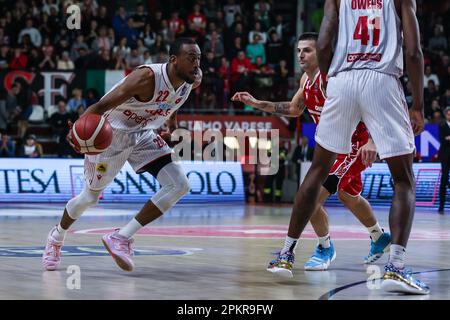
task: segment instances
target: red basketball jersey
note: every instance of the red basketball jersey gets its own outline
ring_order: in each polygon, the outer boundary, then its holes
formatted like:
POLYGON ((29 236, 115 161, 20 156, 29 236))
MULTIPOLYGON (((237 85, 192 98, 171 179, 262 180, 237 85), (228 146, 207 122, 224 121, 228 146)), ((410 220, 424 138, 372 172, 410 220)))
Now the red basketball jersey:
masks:
MULTIPOLYGON (((324 86, 326 83, 326 76, 322 75, 320 71, 318 71, 312 82, 308 77, 305 82, 303 88, 304 99, 304 103, 314 121, 316 125, 319 123, 320 117, 326 98, 324 86)), ((356 152, 362 146, 367 143, 369 135, 368 131, 364 123, 360 122, 357 127, 352 137, 352 153, 356 152)))

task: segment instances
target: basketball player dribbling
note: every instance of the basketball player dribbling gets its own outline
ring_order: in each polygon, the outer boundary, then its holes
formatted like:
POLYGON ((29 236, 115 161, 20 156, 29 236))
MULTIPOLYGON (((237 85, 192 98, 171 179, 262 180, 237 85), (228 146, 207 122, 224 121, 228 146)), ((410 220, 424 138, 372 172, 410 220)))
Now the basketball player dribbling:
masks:
POLYGON ((113 140, 106 152, 96 155, 86 155, 84 164, 85 186, 82 192, 67 203, 60 223, 50 231, 43 256, 43 265, 46 270, 55 270, 61 262, 61 249, 67 230, 88 208, 96 204, 101 193, 113 180, 127 160, 137 173, 150 172, 158 181, 162 188, 142 207, 138 214, 124 227, 102 237, 103 244, 121 269, 132 272, 134 265, 133 260, 132 237, 139 229, 158 218, 167 211, 190 190, 189 182, 180 165, 172 160, 172 150, 161 137, 153 131, 167 122, 170 133, 177 127, 176 115, 177 111, 187 99, 191 91, 200 85, 202 74, 200 67, 201 52, 194 40, 187 38, 178 38, 172 45, 169 52, 169 63, 144 65, 140 66, 112 88, 101 100, 87 109, 85 113, 95 113, 107 118, 113 129, 113 140))
MULTIPOLYGON (((414 136, 423 131, 424 124, 423 105, 423 56, 420 45, 418 23, 415 15, 416 5, 415 0, 373 0, 369 1, 343 0, 326 0, 324 16, 317 45, 317 53, 321 72, 328 75, 327 97, 316 133, 316 147, 311 167, 297 193, 292 212, 287 239, 293 239, 293 249, 315 210, 319 197, 320 189, 336 159, 336 155, 351 152, 351 137, 358 124, 363 121, 371 134, 381 159, 386 159, 394 184, 394 194, 389 216, 389 221, 392 240, 390 250, 389 260, 386 266, 381 287, 384 291, 417 294, 427 294, 431 291, 426 284, 413 278, 410 271, 406 271, 404 262, 407 244, 411 230, 415 207, 415 179, 412 166, 415 149, 414 136), (399 78, 403 73, 403 39, 406 47, 406 63, 413 90, 413 103, 408 117, 408 108, 399 78), (334 55, 332 50, 336 34, 338 30, 334 55)), ((293 261, 294 251, 281 252, 277 259, 279 264, 286 260, 293 261)))
MULTIPOLYGON (((372 263, 378 260, 390 244, 390 235, 380 227, 373 213, 369 202, 361 196, 362 186, 361 173, 375 161, 377 152, 372 140, 364 124, 360 122, 352 137, 352 151, 348 154, 340 154, 330 171, 329 175, 321 189, 317 207, 310 221, 319 240, 315 251, 309 260, 304 265, 305 270, 312 271, 327 270, 330 264, 336 257, 336 252, 330 237, 328 217, 323 205, 327 198, 332 194, 337 193, 342 202, 358 219, 368 230, 371 240, 370 252, 364 259, 364 263, 372 263)), ((300 66, 305 72, 300 81, 300 87, 290 102, 273 102, 257 100, 247 92, 237 92, 231 100, 239 101, 263 111, 285 116, 298 117, 307 109, 316 124, 319 123, 321 112, 326 99, 324 89, 326 78, 320 73, 316 53, 317 33, 304 33, 299 38, 297 49, 297 55, 300 66)), ((276 260, 268 266, 268 271, 287 277, 292 277, 293 262, 276 260)), ((283 251, 289 252, 293 250, 292 246, 297 239, 287 239, 283 251)))

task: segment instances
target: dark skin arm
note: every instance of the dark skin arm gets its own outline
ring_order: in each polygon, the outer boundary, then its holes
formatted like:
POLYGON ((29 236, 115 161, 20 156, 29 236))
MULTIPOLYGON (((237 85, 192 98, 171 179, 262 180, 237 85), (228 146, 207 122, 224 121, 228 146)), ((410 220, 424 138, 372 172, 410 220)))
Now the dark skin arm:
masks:
POLYGON ((317 54, 319 65, 320 70, 324 75, 328 74, 329 67, 330 67, 333 55, 332 48, 339 22, 339 17, 338 8, 336 0, 326 0, 324 11, 324 18, 323 18, 317 43, 317 54))
POLYGON ((401 15, 404 39, 405 46, 406 66, 407 70, 412 86, 413 104, 410 111, 411 123, 415 135, 420 134, 424 128, 424 107, 423 86, 424 66, 423 55, 420 44, 420 36, 418 22, 416 16, 416 0, 403 0, 401 3, 401 15))
MULTIPOLYGON (((133 97, 136 96, 145 101, 150 100, 153 96, 155 84, 153 71, 149 68, 141 68, 135 70, 130 74, 127 77, 124 82, 97 102, 88 108, 83 115, 92 113, 101 115, 110 110, 118 106, 133 97)), ((77 150, 71 140, 71 129, 66 138, 70 145, 76 150, 77 150)), ((69 127, 72 128, 72 124, 69 120, 69 127)))

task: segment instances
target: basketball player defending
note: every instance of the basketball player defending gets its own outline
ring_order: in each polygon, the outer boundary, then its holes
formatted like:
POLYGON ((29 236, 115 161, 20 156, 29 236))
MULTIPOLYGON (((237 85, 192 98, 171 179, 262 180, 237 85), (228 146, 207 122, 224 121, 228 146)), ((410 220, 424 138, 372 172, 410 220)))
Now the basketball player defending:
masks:
MULTIPOLYGON (((420 45, 418 23, 415 15, 416 5, 414 0, 343 1, 337 0, 326 0, 324 16, 317 45, 317 53, 321 72, 328 75, 327 97, 316 133, 317 144, 311 167, 298 191, 295 199, 288 232, 288 239, 294 239, 293 248, 316 208, 322 184, 326 180, 336 158, 336 154, 349 153, 351 149, 351 136, 361 120, 365 123, 373 139, 381 159, 386 159, 394 184, 394 194, 389 216, 390 231, 392 236, 389 259, 381 286, 385 291, 419 294, 429 294, 429 287, 423 283, 414 279, 404 266, 406 247, 411 230, 415 207, 415 179, 412 167, 413 157, 415 151, 414 136, 423 131, 424 124, 423 105, 423 56, 420 45), (413 89, 413 104, 409 113, 399 78, 403 73, 403 35, 406 49, 406 64, 413 89), (334 56, 332 50, 333 44, 336 44, 334 56), (334 41, 337 29, 337 42, 334 41)), ((290 254, 284 252, 279 255, 278 260, 287 260, 290 254)))
POLYGON ((168 63, 144 65, 140 66, 112 88, 101 100, 87 109, 86 113, 93 113, 103 115, 108 119, 113 129, 113 139, 109 149, 98 155, 86 155, 84 168, 86 184, 82 192, 67 203, 60 223, 50 231, 43 256, 43 265, 46 270, 55 270, 60 263, 61 251, 65 235, 70 226, 90 207, 97 204, 100 193, 112 182, 127 160, 137 173, 149 172, 159 181, 161 188, 143 207, 140 211, 127 225, 113 233, 101 237, 104 245, 121 269, 132 272, 134 265, 133 261, 132 236, 141 228, 159 217, 177 203, 190 189, 189 182, 180 165, 172 161, 171 156, 172 150, 161 137, 153 132, 167 121, 171 133, 177 126, 176 113, 189 96, 191 90, 200 85, 202 73, 199 67, 201 54, 199 47, 193 40, 186 38, 178 38, 170 48, 170 59, 168 63))
MULTIPOLYGON (((376 160, 376 149, 364 124, 360 122, 352 137, 352 151, 348 154, 340 154, 331 169, 327 179, 321 188, 318 205, 310 221, 318 237, 319 243, 313 255, 304 265, 305 270, 327 270, 330 264, 337 256, 329 234, 329 226, 328 217, 323 205, 329 196, 337 192, 340 200, 358 219, 368 230, 372 240, 369 254, 364 259, 364 263, 373 263, 381 257, 390 243, 390 235, 381 229, 373 213, 369 202, 360 195, 362 188, 361 172, 376 160)), ((317 33, 305 33, 299 37, 297 54, 300 66, 305 72, 300 81, 300 87, 296 94, 290 102, 273 102, 257 100, 247 92, 237 92, 231 100, 239 101, 264 111, 274 113, 279 115, 297 117, 301 115, 306 107, 317 125, 325 101, 324 86, 325 77, 320 73, 316 52, 317 33)), ((267 269, 272 272, 292 278, 293 262, 276 260, 267 269)), ((296 239, 288 239, 283 250, 287 252, 293 252, 293 244, 296 239)))

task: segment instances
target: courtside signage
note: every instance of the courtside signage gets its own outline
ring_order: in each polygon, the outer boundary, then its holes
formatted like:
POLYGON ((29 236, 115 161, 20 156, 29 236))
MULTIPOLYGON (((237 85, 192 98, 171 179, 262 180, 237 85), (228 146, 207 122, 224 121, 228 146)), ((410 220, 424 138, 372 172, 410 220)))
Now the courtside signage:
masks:
MULTIPOLYGON (((0 160, 0 202, 64 202, 81 192, 84 185, 83 168, 83 159, 34 159, 6 158, 0 160)), ((191 191, 179 201, 183 203, 220 202, 243 202, 245 198, 241 163, 235 162, 218 162, 210 161, 196 162, 182 161, 181 164, 189 179, 191 187, 191 191)), ((114 180, 103 192, 101 201, 108 202, 147 202, 161 187, 156 179, 148 173, 140 175, 136 174, 127 162, 114 180)), ((107 172, 109 164, 105 163, 97 168, 97 179, 107 172)))

